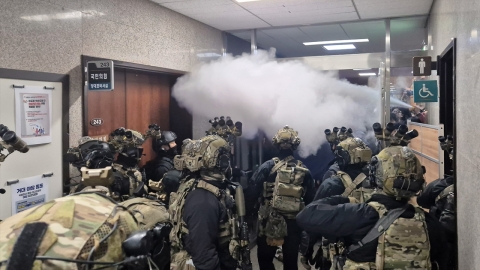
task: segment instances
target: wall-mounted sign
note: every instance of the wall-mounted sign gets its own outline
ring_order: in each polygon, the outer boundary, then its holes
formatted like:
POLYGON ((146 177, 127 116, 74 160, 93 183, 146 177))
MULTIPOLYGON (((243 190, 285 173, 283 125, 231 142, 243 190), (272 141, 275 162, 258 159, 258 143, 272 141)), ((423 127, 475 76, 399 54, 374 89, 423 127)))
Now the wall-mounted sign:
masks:
POLYGON ((104 122, 103 119, 99 118, 95 118, 91 120, 90 123, 93 126, 101 126, 103 123, 104 122))
POLYGON ((40 175, 36 176, 21 179, 15 184, 11 186, 12 210, 12 215, 13 215, 28 209, 39 205, 45 203, 48 199, 48 186, 49 180, 45 178, 40 175))
POLYGON ((423 56, 419 57, 413 57, 413 76, 429 76, 431 75, 432 65, 432 60, 430 56, 423 56))
POLYGON ((437 81, 435 80, 430 80, 426 81, 414 81, 414 103, 433 102, 438 102, 438 88, 437 81))
POLYGON ((52 90, 47 90, 42 87, 36 86, 25 86, 22 88, 15 88, 15 106, 16 128, 17 135, 29 145, 52 143, 52 136, 51 132, 52 128, 52 90))
POLYGON ((98 91, 109 91, 114 89, 114 72, 113 61, 107 61, 93 61, 87 62, 87 82, 89 90, 98 91))

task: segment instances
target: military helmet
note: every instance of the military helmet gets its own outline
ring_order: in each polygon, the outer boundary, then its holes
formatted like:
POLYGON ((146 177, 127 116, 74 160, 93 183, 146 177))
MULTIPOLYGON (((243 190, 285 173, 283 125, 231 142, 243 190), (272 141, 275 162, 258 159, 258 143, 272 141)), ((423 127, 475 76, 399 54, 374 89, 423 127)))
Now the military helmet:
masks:
POLYGON ((174 132, 170 131, 162 131, 161 133, 161 137, 154 140, 153 144, 154 146, 154 148, 159 148, 163 145, 166 145, 170 143, 170 142, 174 142, 177 138, 177 136, 174 132))
POLYGON ((174 157, 174 165, 177 170, 189 169, 192 173, 201 169, 205 169, 209 170, 214 169, 226 170, 230 165, 230 159, 229 155, 230 149, 230 145, 224 139, 217 135, 209 135, 197 140, 184 140, 182 147, 182 154, 174 157))
POLYGON ((337 157, 337 162, 341 164, 338 165, 356 164, 363 163, 367 163, 371 160, 372 152, 370 148, 359 138, 355 138, 349 137, 340 142, 335 149, 335 154, 337 157))
POLYGON ((392 146, 384 149, 377 155, 372 158, 371 163, 371 176, 378 187, 382 188, 384 192, 388 195, 396 197, 397 199, 410 198, 416 195, 419 191, 423 189, 425 182, 424 176, 425 170, 416 156, 410 148, 403 146, 392 146))
MULTIPOLYGON (((55 199, 11 216, 0 223, 0 262, 7 262, 7 269, 31 269, 27 262, 19 260, 24 252, 50 258, 35 261, 33 269, 81 269, 85 266, 97 262, 121 262, 127 257, 121 247, 121 243, 132 233, 138 230, 138 225, 132 213, 104 196, 94 193, 81 193, 55 199), (35 245, 17 245, 16 241, 24 241, 35 237, 39 242, 35 245), (77 260, 86 262, 77 264, 67 260, 77 260)), ((0 264, 2 270, 4 265, 0 264)))
POLYGON ((287 125, 286 126, 279 130, 272 139, 272 144, 281 149, 289 149, 296 150, 299 145, 301 141, 299 137, 298 136, 298 132, 294 130, 287 125))

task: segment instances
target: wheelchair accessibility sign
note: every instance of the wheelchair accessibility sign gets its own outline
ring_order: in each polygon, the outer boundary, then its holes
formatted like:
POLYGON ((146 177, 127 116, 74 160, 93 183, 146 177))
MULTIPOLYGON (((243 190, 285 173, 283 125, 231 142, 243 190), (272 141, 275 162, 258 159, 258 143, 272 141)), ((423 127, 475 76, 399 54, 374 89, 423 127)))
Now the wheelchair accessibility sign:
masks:
POLYGON ((414 103, 431 102, 438 102, 438 88, 437 81, 435 80, 430 80, 426 81, 414 81, 414 103))

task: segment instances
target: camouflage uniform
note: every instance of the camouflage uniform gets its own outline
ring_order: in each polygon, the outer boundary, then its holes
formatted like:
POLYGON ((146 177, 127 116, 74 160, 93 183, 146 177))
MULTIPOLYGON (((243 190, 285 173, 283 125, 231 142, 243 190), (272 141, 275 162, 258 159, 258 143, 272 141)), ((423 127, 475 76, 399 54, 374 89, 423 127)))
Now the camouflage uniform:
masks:
POLYGON ((296 214, 312 201, 315 193, 314 182, 309 170, 299 161, 293 157, 293 151, 297 149, 300 143, 299 133, 286 125, 284 128, 280 129, 272 139, 272 143, 280 150, 278 157, 274 158, 263 163, 252 176, 248 189, 251 197, 256 199, 261 198, 262 204, 258 212, 259 222, 259 231, 257 240, 258 248, 258 257, 260 269, 272 269, 277 247, 282 245, 284 269, 298 270, 298 254, 301 237, 301 231, 295 221, 296 214))
MULTIPOLYGON (((12 251, 17 244, 16 242, 26 224, 39 223, 47 223, 48 227, 37 249, 36 256, 45 256, 65 259, 88 260, 90 256, 92 261, 111 262, 119 262, 125 259, 121 244, 132 232, 138 230, 138 226, 133 216, 127 211, 110 200, 95 193, 85 193, 59 198, 17 214, 4 220, 0 225, 0 261, 8 260, 12 255, 12 251)), ((83 269, 83 265, 55 260, 35 260, 33 269, 83 269)), ((0 269, 5 269, 7 265, 3 264, 0 269)), ((36 248, 32 245, 32 249, 36 248)))
POLYGON ((231 233, 238 231, 232 227, 237 226, 233 214, 233 200, 224 182, 225 178, 224 171, 229 167, 229 145, 225 140, 216 135, 210 135, 198 140, 186 141, 182 147, 182 155, 176 156, 174 160, 175 168, 180 171, 187 169, 191 172, 200 172, 199 177, 184 179, 177 192, 170 195, 170 202, 169 210, 173 226, 170 236, 172 247, 172 269, 178 270, 210 267, 222 267, 222 269, 236 269, 237 263, 237 254, 239 243, 234 239, 235 235, 231 233), (192 215, 191 211, 195 205, 204 205, 208 208, 201 209, 205 214, 193 213, 192 220, 185 218, 192 215), (202 231, 190 232, 192 228, 201 228, 207 230, 216 231, 217 235, 212 238, 208 238, 209 233, 202 231), (199 194, 204 196, 201 201, 193 201, 189 198, 197 198, 199 194), (220 223, 214 228, 201 226, 213 223, 220 223), (226 214, 218 216, 217 212, 226 214), (214 247, 209 244, 214 243, 214 247), (205 256, 210 256, 209 260, 205 256), (209 219, 214 216, 213 220, 209 219))
POLYGON ((368 269, 389 269, 393 270, 408 269, 432 269, 432 264, 438 265, 442 270, 446 266, 447 249, 445 250, 446 238, 445 233, 440 223, 421 209, 408 203, 409 199, 420 191, 424 187, 423 168, 411 149, 397 145, 383 149, 377 156, 372 158, 371 165, 371 174, 381 191, 375 193, 367 203, 357 204, 352 204, 348 198, 337 196, 327 198, 316 201, 305 208, 297 217, 297 223, 309 233, 323 235, 334 238, 343 238, 346 245, 346 261, 343 269, 353 270, 368 269))

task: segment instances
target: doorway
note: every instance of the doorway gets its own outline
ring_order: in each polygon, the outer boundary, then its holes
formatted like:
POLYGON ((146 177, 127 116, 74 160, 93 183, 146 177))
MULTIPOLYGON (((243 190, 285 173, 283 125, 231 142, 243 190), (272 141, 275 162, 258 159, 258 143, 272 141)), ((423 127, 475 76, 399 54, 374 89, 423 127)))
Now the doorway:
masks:
MULTIPOLYGON (((108 135, 114 130, 121 127, 138 131, 143 134, 150 124, 158 124, 162 130, 171 130, 177 134, 177 144, 181 145, 184 139, 192 137, 192 117, 189 112, 179 106, 177 102, 171 96, 171 90, 176 80, 181 74, 148 69, 153 67, 144 66, 142 70, 137 65, 133 68, 126 63, 114 61, 114 81, 115 89, 111 91, 84 91, 84 135, 108 141, 108 135), (102 124, 98 126, 91 124, 92 119, 101 119, 102 124)), ((148 161, 155 157, 151 140, 147 140, 143 145, 143 151, 144 157, 139 165, 142 166, 148 161)), ((84 66, 87 61, 98 60, 84 56, 84 66)))
MULTIPOLYGON (((444 125, 444 135, 452 135, 456 140, 456 125, 455 121, 456 95, 456 40, 454 38, 437 60, 438 66, 437 70, 439 78, 439 117, 440 123, 444 125)), ((444 169, 445 173, 450 174, 454 167, 453 161, 449 159, 448 153, 444 152, 444 169)))

